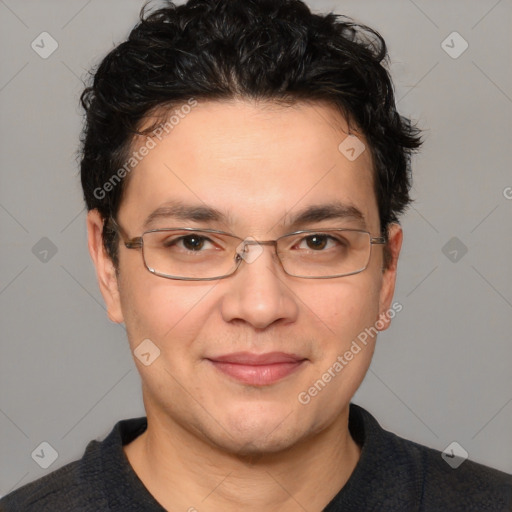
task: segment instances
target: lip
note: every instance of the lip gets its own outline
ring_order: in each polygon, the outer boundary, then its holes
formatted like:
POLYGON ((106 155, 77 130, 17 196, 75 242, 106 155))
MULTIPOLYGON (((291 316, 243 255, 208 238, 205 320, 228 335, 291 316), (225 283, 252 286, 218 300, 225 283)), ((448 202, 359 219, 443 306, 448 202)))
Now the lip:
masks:
POLYGON ((272 384, 282 379, 298 370, 306 362, 305 358, 292 354, 280 352, 273 352, 261 354, 254 354, 246 352, 235 353, 207 358, 217 370, 243 383, 255 386, 264 386, 272 384))

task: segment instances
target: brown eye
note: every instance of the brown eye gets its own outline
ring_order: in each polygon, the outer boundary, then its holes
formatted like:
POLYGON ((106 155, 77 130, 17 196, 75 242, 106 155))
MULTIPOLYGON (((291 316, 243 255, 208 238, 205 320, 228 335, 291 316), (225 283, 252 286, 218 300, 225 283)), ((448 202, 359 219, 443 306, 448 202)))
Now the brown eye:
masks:
POLYGON ((185 250, 193 252, 201 252, 211 247, 206 244, 212 244, 212 241, 208 238, 196 233, 190 234, 179 236, 171 236, 162 241, 162 247, 173 250, 185 250))
POLYGON ((195 251, 202 249, 205 243, 205 238, 201 236, 195 235, 190 235, 182 238, 182 242, 184 247, 188 250, 195 251))
POLYGON ((307 244, 308 248, 316 250, 320 250, 325 248, 327 244, 328 238, 326 235, 320 235, 317 234, 310 236, 305 239, 307 244))

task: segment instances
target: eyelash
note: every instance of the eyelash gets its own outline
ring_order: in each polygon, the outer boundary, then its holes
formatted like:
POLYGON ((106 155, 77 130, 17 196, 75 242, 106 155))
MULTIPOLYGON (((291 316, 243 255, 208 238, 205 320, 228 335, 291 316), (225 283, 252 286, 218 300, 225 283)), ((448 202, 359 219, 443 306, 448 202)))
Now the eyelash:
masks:
MULTIPOLYGON (((215 242, 209 238, 201 234, 192 232, 192 233, 184 235, 177 236, 169 240, 163 240, 162 245, 167 248, 178 245, 180 242, 184 242, 188 238, 195 238, 199 240, 204 244, 205 242, 210 244, 215 245, 215 242)), ((342 245, 347 246, 348 244, 345 240, 324 233, 318 232, 320 233, 310 233, 301 237, 299 241, 294 243, 294 247, 308 241, 308 239, 312 239, 315 237, 323 237, 327 240, 327 244, 330 241, 342 245)), ((194 251, 184 248, 187 250, 194 252, 202 252, 200 251, 194 251)))

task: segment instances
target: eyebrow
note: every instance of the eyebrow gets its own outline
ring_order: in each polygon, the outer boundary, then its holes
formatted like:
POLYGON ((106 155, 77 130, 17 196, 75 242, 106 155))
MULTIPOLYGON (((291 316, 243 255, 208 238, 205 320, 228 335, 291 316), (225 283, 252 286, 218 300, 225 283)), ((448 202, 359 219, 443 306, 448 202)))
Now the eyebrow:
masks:
MULTIPOLYGON (((228 215, 215 208, 206 205, 196 204, 187 204, 180 201, 169 201, 156 209, 147 216, 143 224, 143 230, 151 229, 159 219, 173 219, 187 221, 230 224, 230 219, 228 215)), ((364 228, 366 225, 364 215, 359 209, 352 205, 348 205, 340 202, 332 202, 330 203, 307 206, 290 217, 290 212, 286 213, 281 224, 292 230, 296 230, 307 224, 329 220, 350 220, 360 222, 364 228)))
POLYGON ((339 202, 333 202, 325 204, 315 205, 308 206, 301 210, 290 219, 289 225, 290 229, 294 230, 299 228, 303 225, 328 220, 349 220, 359 222, 364 227, 366 227, 365 217, 361 211, 353 205, 349 205, 339 202))
POLYGON ((151 228, 157 220, 173 218, 178 220, 202 222, 221 222, 223 223, 227 221, 227 216, 217 209, 204 205, 198 205, 186 204, 180 201, 170 201, 156 209, 147 216, 143 224, 143 229, 151 228))

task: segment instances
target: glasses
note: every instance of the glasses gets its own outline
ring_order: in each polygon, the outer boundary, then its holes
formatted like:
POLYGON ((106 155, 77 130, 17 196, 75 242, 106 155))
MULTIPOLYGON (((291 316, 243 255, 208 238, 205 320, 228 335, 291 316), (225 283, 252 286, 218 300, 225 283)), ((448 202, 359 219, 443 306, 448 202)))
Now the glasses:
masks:
MULTIPOLYGON (((148 230, 138 237, 123 241, 127 249, 141 249, 145 267, 153 274, 164 278, 180 280, 203 281, 222 279, 234 274, 242 262, 252 263, 263 251, 263 245, 273 245, 284 272, 290 276, 309 279, 323 279, 341 277, 360 273, 366 269, 370 261, 372 244, 386 244, 386 237, 372 237, 367 231, 354 229, 314 229, 297 231, 280 237, 276 240, 258 241, 251 237, 243 239, 223 231, 183 227, 148 230)), ((122 235, 122 230, 115 220, 111 219, 114 230, 122 235)))

